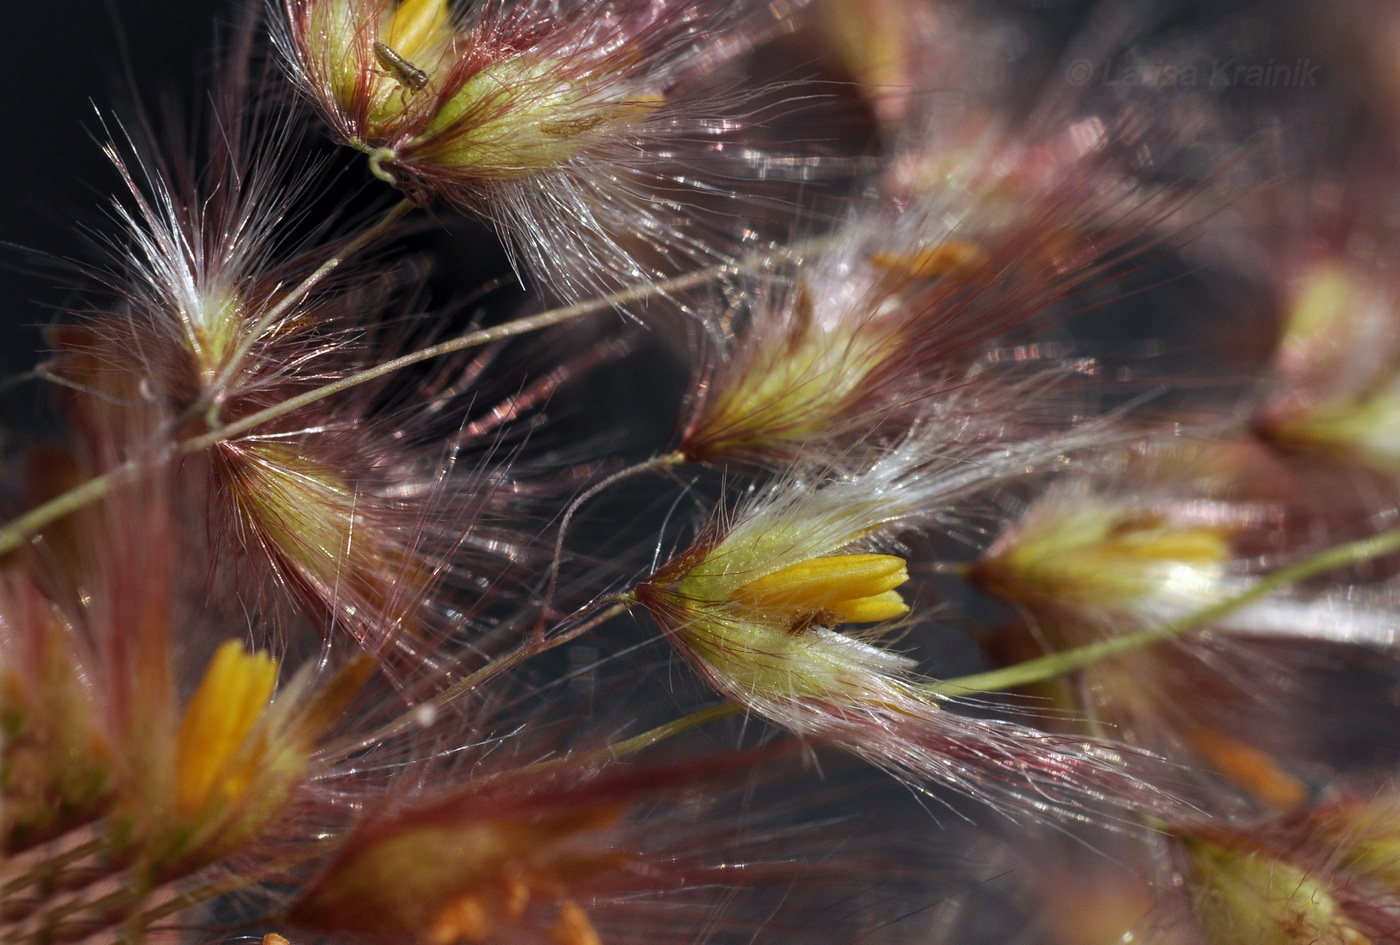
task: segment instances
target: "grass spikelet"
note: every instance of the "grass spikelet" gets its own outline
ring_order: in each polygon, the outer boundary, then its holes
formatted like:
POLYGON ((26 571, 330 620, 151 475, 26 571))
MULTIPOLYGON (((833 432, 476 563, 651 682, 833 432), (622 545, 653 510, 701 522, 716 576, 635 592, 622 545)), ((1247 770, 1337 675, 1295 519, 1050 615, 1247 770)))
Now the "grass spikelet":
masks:
MULTIPOLYGON (((887 552, 898 538, 938 520, 948 503, 1055 453, 1049 444, 1004 465, 964 466, 938 431, 922 431, 862 473, 829 479, 795 476, 773 486, 717 524, 634 590, 676 647, 720 694, 792 731, 834 743, 916 782, 944 783, 1012 811, 1014 799, 1037 795, 1040 810, 1076 817, 1080 801, 1137 783, 1123 772, 1126 759, 1088 741, 1046 735, 1018 725, 962 717, 925 690, 914 663, 882 641, 910 609, 897 589, 907 578, 904 559, 887 552), (849 623, 874 623, 868 630, 846 633, 837 628, 849 623)), ((1139 783, 1130 793, 1141 802, 1155 797, 1151 788, 1139 783)))
POLYGON ((490 221, 544 289, 566 299, 675 270, 675 263, 725 256, 736 245, 711 245, 709 235, 686 218, 698 212, 702 195, 726 185, 686 166, 667 167, 673 160, 706 162, 705 140, 745 120, 742 108, 676 86, 719 66, 783 27, 788 8, 765 0, 730 3, 503 3, 498 0, 458 5, 377 0, 286 0, 276 37, 295 79, 341 141, 367 154, 372 172, 421 204, 439 198, 490 221))

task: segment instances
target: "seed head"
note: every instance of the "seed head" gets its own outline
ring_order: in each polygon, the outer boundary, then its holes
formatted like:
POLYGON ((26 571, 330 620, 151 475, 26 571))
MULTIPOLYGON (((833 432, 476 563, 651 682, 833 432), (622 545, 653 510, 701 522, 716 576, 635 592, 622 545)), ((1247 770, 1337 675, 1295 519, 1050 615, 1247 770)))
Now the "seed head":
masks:
MULTIPOLYGON (((952 496, 985 484, 984 473, 943 467, 947 459, 924 459, 932 439, 913 438, 866 473, 833 480, 790 478, 738 510, 731 519, 712 528, 634 591, 674 644, 720 694, 797 733, 827 740, 915 781, 938 781, 998 803, 1024 789, 1050 798, 1044 808, 1066 816, 1109 781, 1126 781, 1119 768, 1126 760, 1083 740, 1059 739, 1012 724, 974 720, 954 713, 915 672, 916 662, 891 650, 883 641, 911 611, 898 589, 909 578, 904 559, 885 550, 897 535, 927 525, 952 496), (876 624, 864 632, 843 632, 839 626, 854 623, 876 624)), ((1133 781, 1134 804, 1154 793, 1145 784, 1133 781)))
POLYGON ((901 212, 870 212, 846 225, 835 245, 804 260, 777 279, 754 280, 741 306, 724 320, 733 326, 695 381, 678 448, 692 462, 738 461, 778 468, 798 459, 896 443, 920 414, 942 411, 945 423, 959 423, 964 412, 1000 413, 1003 402, 1020 394, 1046 401, 1046 391, 1075 368, 1073 364, 1041 363, 1028 375, 1024 365, 993 365, 985 359, 993 343, 1025 338, 1051 325, 1057 309, 1100 275, 1101 255, 1110 253, 1117 239, 1106 235, 1102 241, 1045 233, 1041 216, 1051 210, 1027 210, 1026 217, 991 215, 977 193, 916 202, 901 212), (1062 240, 1073 247, 1052 253, 1042 242, 1062 240))
POLYGON ((1073 610, 1092 622, 1130 614, 1140 623, 1170 619, 1222 598, 1234 553, 1229 540, 1234 527, 1230 523, 1192 517, 1191 506, 1153 508, 1150 501, 1138 506, 1137 497, 1106 495, 1080 485, 1060 489, 1041 498, 1013 529, 1008 530, 975 565, 970 575, 979 585, 1017 603, 1058 614, 1073 610))
MULTIPOLYGON (((667 763, 596 769, 569 757, 476 778, 458 787, 439 786, 366 810, 337 853, 290 907, 290 922, 312 931, 436 945, 547 940, 558 945, 596 945, 601 941, 642 945, 672 921, 700 907, 704 921, 724 923, 727 905, 746 912, 745 897, 767 898, 767 884, 784 900, 794 895, 794 879, 822 882, 824 873, 785 862, 765 863, 767 842, 753 828, 756 811, 746 809, 730 831, 724 807, 736 776, 778 753, 771 748, 667 763)), ((777 904, 764 918, 772 921, 787 910, 777 904)))
POLYGON ((1182 843, 1187 862, 1185 877, 1194 912, 1210 945, 1231 945, 1243 936, 1262 945, 1303 945, 1307 943, 1328 943, 1332 945, 1368 945, 1372 941, 1347 914, 1326 876, 1289 862, 1266 850, 1252 846, 1246 838, 1210 835, 1185 837, 1182 843))
POLYGON ((546 288, 568 298, 657 271, 656 258, 703 259, 718 251, 688 223, 674 193, 694 190, 697 196, 719 182, 696 182, 694 166, 672 173, 663 169, 676 153, 699 152, 694 140, 715 134, 730 106, 675 90, 680 80, 712 68, 769 35, 782 17, 782 8, 768 0, 637 3, 484 0, 452 10, 444 0, 284 0, 285 20, 277 37, 296 80, 343 142, 367 154, 372 172, 422 203, 438 198, 490 220, 546 288))
POLYGON ((1255 420, 1254 428, 1267 442, 1286 450, 1357 463, 1390 475, 1400 468, 1400 350, 1395 337, 1397 294, 1383 275, 1343 259, 1326 259, 1305 272, 1293 294, 1275 363, 1280 383, 1255 420))

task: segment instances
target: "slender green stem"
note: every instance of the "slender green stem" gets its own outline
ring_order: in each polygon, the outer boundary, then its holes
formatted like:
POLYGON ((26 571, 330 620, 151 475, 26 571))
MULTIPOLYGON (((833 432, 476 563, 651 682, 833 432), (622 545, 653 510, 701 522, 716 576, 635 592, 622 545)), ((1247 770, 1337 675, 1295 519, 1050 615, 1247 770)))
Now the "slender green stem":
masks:
POLYGON ((0 555, 6 554, 20 547, 25 540, 45 527, 106 496, 115 485, 132 480, 141 466, 133 461, 128 461, 38 506, 0 527, 0 555))
POLYGON ((589 314, 667 294, 683 292, 732 273, 763 269, 780 256, 797 257, 820 247, 823 241, 815 241, 752 256, 736 264, 711 267, 667 280, 634 286, 593 300, 558 308, 497 326, 475 331, 350 375, 174 445, 171 451, 142 462, 130 461, 76 487, 0 526, 0 555, 10 553, 43 528, 108 495, 114 486, 135 479, 140 473, 178 455, 195 454, 311 404, 421 362, 568 322, 589 314))
POLYGON ((536 634, 542 633, 544 624, 550 614, 558 583, 565 542, 570 524, 578 509, 591 498, 632 476, 654 469, 665 469, 685 462, 685 456, 678 451, 658 456, 618 471, 604 478, 579 494, 567 507, 562 517, 556 540, 536 634))
POLYGON ((565 765, 577 765, 605 764, 637 753, 670 738, 713 721, 744 712, 744 707, 735 703, 720 703, 691 713, 634 736, 627 738, 590 752, 542 761, 526 766, 522 770, 542 770, 565 765))
POLYGON ((954 696, 967 693, 1003 690, 1040 682, 1093 665, 1104 660, 1174 638, 1209 625, 1287 585, 1341 568, 1364 563, 1400 550, 1400 529, 1393 529, 1373 536, 1333 547, 1261 578, 1244 591, 1174 621, 1146 630, 1128 634, 990 671, 943 681, 924 687, 926 693, 941 696, 954 696))
POLYGON ((594 753, 600 760, 611 761, 636 753, 677 735, 713 721, 743 712, 744 708, 736 703, 721 703, 692 713, 637 735, 612 744, 594 753))
MULTIPOLYGON (((496 326, 471 332, 376 365, 299 395, 182 443, 183 452, 194 453, 323 399, 429 360, 562 324, 588 315, 666 294, 683 292, 707 283, 728 273, 756 267, 759 256, 738 266, 716 266, 666 280, 636 286, 594 299, 554 309, 496 326)), ((763 262, 771 261, 773 254, 761 257, 763 262)))

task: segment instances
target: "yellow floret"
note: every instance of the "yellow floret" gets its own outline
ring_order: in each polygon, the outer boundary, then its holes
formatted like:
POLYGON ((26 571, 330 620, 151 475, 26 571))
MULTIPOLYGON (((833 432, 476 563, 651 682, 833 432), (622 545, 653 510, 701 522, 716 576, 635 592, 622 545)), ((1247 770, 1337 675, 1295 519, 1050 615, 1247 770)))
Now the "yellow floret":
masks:
POLYGON ((390 17, 382 34, 385 43, 406 60, 414 61, 431 55, 436 56, 442 45, 451 41, 451 21, 446 0, 404 0, 390 17))
POLYGON ((877 622, 903 616, 910 609, 894 589, 909 579, 905 560, 896 556, 879 554, 852 554, 815 558, 793 564, 763 576, 736 589, 730 599, 761 611, 795 616, 816 615, 832 622, 855 623, 877 622))
POLYGON ((243 748, 269 703, 276 683, 279 664, 265 653, 246 653, 240 641, 228 641, 217 651, 184 714, 177 745, 176 778, 178 811, 185 816, 195 815, 212 799, 237 800, 248 787, 253 773, 243 748))

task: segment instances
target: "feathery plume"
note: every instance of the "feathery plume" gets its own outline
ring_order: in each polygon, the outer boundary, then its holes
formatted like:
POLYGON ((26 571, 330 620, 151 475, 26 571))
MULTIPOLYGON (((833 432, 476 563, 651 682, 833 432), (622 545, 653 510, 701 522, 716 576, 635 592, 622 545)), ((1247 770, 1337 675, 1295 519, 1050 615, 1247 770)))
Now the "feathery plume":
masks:
MULTIPOLYGON (((1149 225, 1154 201, 1124 191, 1092 150, 1064 170, 1062 178, 1032 186, 1021 182, 1020 200, 1009 207, 1006 193, 1018 169, 1001 165, 967 181, 941 181, 896 209, 866 211, 831 237, 832 246, 799 261, 779 278, 753 279, 721 324, 731 327, 693 385, 677 451, 693 462, 741 461, 777 468, 807 455, 840 453, 861 444, 886 446, 898 440, 921 411, 944 408, 958 424, 957 411, 987 411, 985 404, 1025 381, 1009 374, 1024 365, 993 365, 986 358, 993 343, 1023 340, 1049 327, 1075 307, 1096 282, 1102 282, 1149 225), (1109 205, 1119 214, 1111 223, 1105 219, 1109 205)), ((1047 369, 1030 382, 1045 384, 1075 365, 1047 369)))
POLYGON ((81 940, 121 927, 139 931, 145 911, 206 869, 231 858, 263 857, 307 783, 315 745, 336 722, 374 666, 366 656, 317 681, 321 668, 312 663, 277 692, 279 663, 264 653, 250 653, 241 640, 228 640, 217 649, 187 699, 178 691, 186 639, 200 640, 202 627, 178 591, 184 584, 173 526, 152 491, 133 486, 84 516, 90 555, 79 561, 60 559, 61 546, 41 543, 32 555, 37 581, 11 565, 0 588, 0 665, 4 665, 4 849, 7 897, 0 925, 7 939, 81 940), (39 585, 82 587, 76 599, 52 600, 39 596, 39 585))
POLYGON ((512 3, 490 0, 453 7, 443 0, 284 0, 285 17, 276 35, 294 77, 341 141, 367 154, 373 172, 422 204, 436 197, 489 220, 545 290, 570 298, 727 252, 686 221, 717 182, 697 182, 689 158, 705 163, 705 141, 743 121, 742 112, 720 99, 705 100, 677 86, 714 68, 782 28, 794 5, 764 0, 640 3, 623 0, 512 3))
POLYGON ((706 532, 634 590, 678 650, 720 694, 794 732, 825 739, 916 782, 936 781, 991 800, 1010 813, 1017 809, 1013 801, 1031 798, 1037 810, 1074 817, 1078 802, 1094 797, 1130 803, 1164 799, 1124 772, 1129 760, 1101 745, 1080 739, 1054 737, 1019 725, 960 716, 931 693, 911 661, 880 641, 910 609, 897 588, 908 578, 903 558, 890 553, 898 536, 940 521, 954 501, 1057 456, 1055 445, 1045 443, 963 450, 935 428, 918 431, 861 474, 793 475, 766 490, 706 532), (846 623, 875 623, 863 632, 842 632, 836 628, 846 623))
POLYGON ((415 335, 408 313, 420 295, 403 271, 366 264, 325 274, 328 261, 342 262, 346 248, 317 246, 335 223, 300 220, 298 208, 313 193, 313 173, 287 163, 298 136, 292 115, 273 114, 235 61, 217 97, 207 146, 198 154, 161 158, 154 143, 136 165, 109 149, 130 190, 135 210, 119 209, 130 245, 113 285, 118 303, 56 332, 52 372, 66 384, 64 405, 80 439, 76 462, 95 475, 134 459, 159 463, 182 451, 185 439, 209 438, 207 451, 183 459, 177 485, 190 515, 199 515, 222 553, 223 585, 273 614, 291 601, 325 633, 346 632, 373 652, 429 650, 462 625, 479 598, 474 567, 504 576, 525 553, 528 541, 500 526, 500 512, 526 490, 509 481, 506 462, 474 469, 496 450, 501 423, 474 424, 443 418, 472 399, 489 415, 492 395, 520 400, 517 380, 484 378, 491 356, 451 358, 421 377, 424 385, 457 390, 427 408, 398 406, 408 399, 389 380, 364 385, 233 436, 219 433, 296 397, 392 357, 415 335), (452 442, 436 438, 450 421, 452 442), (200 174, 186 170, 203 160, 200 174))

